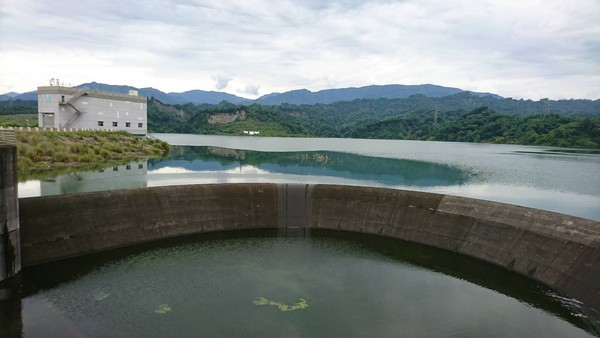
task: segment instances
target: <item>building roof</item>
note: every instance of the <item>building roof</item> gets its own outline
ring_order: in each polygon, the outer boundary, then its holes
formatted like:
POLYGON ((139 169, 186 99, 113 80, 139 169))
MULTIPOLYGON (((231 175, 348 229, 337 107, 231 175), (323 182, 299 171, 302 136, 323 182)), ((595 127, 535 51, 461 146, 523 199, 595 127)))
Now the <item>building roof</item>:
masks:
POLYGON ((116 93, 106 92, 86 89, 84 88, 67 87, 59 86, 42 86, 37 88, 38 95, 49 94, 70 95, 74 95, 81 91, 85 91, 87 97, 91 97, 115 100, 136 102, 147 103, 147 98, 143 96, 138 96, 116 93))

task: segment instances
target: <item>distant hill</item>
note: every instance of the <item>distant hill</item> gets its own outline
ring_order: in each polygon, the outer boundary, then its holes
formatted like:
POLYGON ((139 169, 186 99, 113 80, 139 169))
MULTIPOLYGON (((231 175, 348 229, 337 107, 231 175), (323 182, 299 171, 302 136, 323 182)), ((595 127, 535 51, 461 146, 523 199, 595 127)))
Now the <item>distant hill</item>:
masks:
POLYGON ((130 86, 124 86, 110 85, 93 82, 91 83, 85 83, 76 87, 103 91, 127 94, 131 90, 137 90, 140 95, 148 97, 153 97, 166 104, 183 104, 189 102, 199 104, 205 103, 212 104, 217 104, 223 101, 227 101, 236 104, 241 103, 248 100, 231 94, 221 92, 197 90, 193 90, 180 93, 173 92, 169 93, 166 93, 154 88, 149 87, 145 88, 137 88, 130 86))
MULTIPOLYGON (((189 102, 197 104, 207 103, 210 104, 217 104, 223 101, 227 101, 231 103, 238 104, 249 101, 248 99, 222 92, 195 90, 188 91, 181 93, 166 93, 154 88, 138 88, 127 85, 113 85, 93 82, 78 85, 77 88, 85 88, 93 90, 122 94, 126 94, 131 90, 137 90, 140 95, 148 97, 153 97, 167 104, 184 104, 189 102)), ((8 93, 0 95, 0 101, 17 100, 21 100, 25 101, 32 100, 37 100, 37 91, 32 91, 23 94, 13 93, 8 93)))
POLYGON ((82 88, 100 91, 115 93, 124 94, 128 94, 129 90, 137 90, 139 89, 132 86, 126 85, 112 85, 94 82, 89 83, 84 83, 74 87, 78 88, 82 88))
MULTIPOLYGON (((446 87, 428 84, 422 85, 376 85, 354 88, 329 89, 316 92, 312 92, 305 89, 291 91, 283 93, 274 93, 263 96, 256 100, 257 103, 268 105, 278 105, 283 103, 294 104, 327 104, 335 102, 348 101, 352 101, 358 99, 369 99, 386 98, 390 99, 405 98, 418 94, 430 97, 443 97, 465 92, 465 91, 458 88, 446 87)), ((485 96, 499 99, 503 97, 494 94, 486 93, 468 92, 476 96, 485 96)))
POLYGON ((168 95, 173 98, 180 103, 185 103, 189 102, 196 103, 200 103, 217 104, 223 101, 227 101, 231 103, 238 104, 245 102, 250 102, 252 101, 245 98, 242 98, 234 95, 222 92, 208 91, 196 90, 192 90, 181 93, 169 93, 168 95))
MULTIPOLYGON (((306 89, 295 90, 282 93, 273 93, 265 95, 254 101, 227 93, 214 91, 192 90, 179 93, 174 92, 166 93, 154 88, 138 88, 127 85, 113 85, 94 82, 81 84, 75 87, 108 92, 126 94, 131 90, 137 90, 140 95, 148 97, 153 97, 166 104, 183 104, 187 103, 202 104, 216 104, 225 101, 235 104, 246 104, 257 103, 267 105, 278 105, 282 103, 297 104, 325 104, 342 101, 351 101, 357 99, 367 99, 386 98, 390 99, 405 98, 418 94, 433 98, 447 96, 466 92, 458 88, 446 87, 428 84, 422 85, 376 85, 354 88, 329 89, 316 92, 312 92, 306 89)), ((21 94, 13 93, 0 94, 0 101, 12 100, 37 100, 37 92, 33 91, 21 94)), ((498 95, 487 93, 468 92, 479 97, 487 97, 501 99, 498 95)))
MULTIPOLYGON (((113 85, 94 82, 81 84, 76 87, 116 93, 127 94, 129 90, 138 90, 139 94, 170 105, 191 103, 196 104, 210 104, 215 105, 225 101, 235 105, 250 105, 254 103, 269 106, 284 104, 314 106, 318 104, 329 104, 340 103, 336 106, 343 107, 347 115, 354 111, 364 113, 374 105, 378 107, 378 113, 405 111, 412 109, 432 109, 441 111, 468 110, 483 106, 491 108, 504 113, 525 115, 555 113, 562 115, 577 115, 600 116, 600 100, 573 99, 567 100, 540 100, 536 101, 519 99, 503 98, 495 94, 465 91, 458 88, 446 87, 429 84, 419 85, 376 85, 354 88, 331 89, 314 92, 303 89, 265 95, 254 101, 223 92, 196 90, 192 90, 179 93, 166 93, 154 88, 138 88, 127 85, 113 85)), ((37 91, 18 94, 13 92, 0 95, 0 102, 23 101, 37 101, 37 91)), ((0 113, 6 114, 7 110, 0 107, 0 113)), ((24 104, 30 107, 30 102, 24 104)))
POLYGON ((199 104, 205 103, 212 104, 217 104, 223 101, 227 101, 231 103, 238 104, 248 100, 228 93, 211 91, 196 90, 192 90, 180 93, 174 92, 166 93, 154 88, 149 87, 145 88, 137 88, 130 86, 119 86, 103 84, 93 82, 76 86, 82 88, 86 88, 104 91, 127 94, 131 90, 137 90, 140 95, 148 97, 153 97, 166 104, 184 104, 189 102, 199 104))
POLYGON ((92 82, 82 84, 76 87, 85 88, 117 93, 126 94, 131 90, 137 90, 140 95, 148 97, 152 97, 166 104, 183 104, 189 102, 199 104, 204 103, 213 104, 217 104, 223 101, 227 101, 236 104, 238 104, 249 100, 244 98, 227 93, 201 90, 191 90, 181 93, 166 93, 154 88, 137 88, 130 86, 119 86, 103 84, 101 83, 92 82))
MULTIPOLYGON (((11 98, 7 99, 8 100, 10 99, 15 100, 19 100, 28 101, 33 100, 37 101, 37 90, 33 91, 32 91, 16 95, 11 98)), ((0 99, 0 101, 3 101, 5 99, 0 99)))

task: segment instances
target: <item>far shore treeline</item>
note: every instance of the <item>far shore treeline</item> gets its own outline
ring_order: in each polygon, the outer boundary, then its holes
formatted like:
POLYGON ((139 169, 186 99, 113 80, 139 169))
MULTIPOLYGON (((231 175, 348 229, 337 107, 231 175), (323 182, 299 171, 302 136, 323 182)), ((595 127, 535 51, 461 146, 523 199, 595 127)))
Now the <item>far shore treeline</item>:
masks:
POLYGON ((569 147, 600 148, 600 100, 525 101, 521 100, 480 98, 464 93, 441 98, 431 98, 420 95, 414 95, 406 99, 365 99, 328 104, 302 105, 283 104, 274 106, 254 104, 246 106, 223 102, 217 105, 202 104, 166 105, 157 100, 150 98, 148 106, 149 128, 152 132, 230 135, 243 135, 243 131, 259 131, 261 136, 335 137, 348 138, 421 140, 538 145, 569 147), (493 103, 495 107, 479 106, 482 100, 486 103, 493 103))
MULTIPOLYGON (((325 104, 305 105, 282 104, 278 105, 251 104, 247 105, 233 104, 224 101, 217 105, 205 104, 191 104, 167 105, 151 97, 148 101, 148 132, 232 135, 243 135, 245 131, 259 131, 262 136, 327 137, 448 141, 600 148, 600 100, 544 100, 537 101, 475 96, 467 92, 438 98, 416 95, 401 99, 362 99, 325 104)), ((37 125, 37 101, 5 101, 0 103, 0 125, 37 125)))

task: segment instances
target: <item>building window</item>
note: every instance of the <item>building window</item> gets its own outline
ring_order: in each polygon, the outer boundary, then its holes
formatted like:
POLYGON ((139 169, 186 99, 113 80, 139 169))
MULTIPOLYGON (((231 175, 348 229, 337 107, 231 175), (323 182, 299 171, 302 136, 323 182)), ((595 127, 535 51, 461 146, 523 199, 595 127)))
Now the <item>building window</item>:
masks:
POLYGON ((98 125, 99 127, 103 127, 104 126, 104 122, 102 121, 98 121, 98 125))
POLYGON ((131 127, 131 123, 130 122, 126 122, 126 127, 131 127))
POLYGON ((143 128, 143 123, 138 123, 138 128, 143 128))
POLYGON ((114 168, 113 166, 113 171, 118 171, 119 170, 117 166, 115 166, 114 168))
POLYGON ((138 169, 143 169, 143 164, 138 164, 138 169))
POLYGON ((129 165, 126 165, 126 170, 131 170, 131 165, 127 164, 129 165))
POLYGON ((118 123, 116 122, 112 122, 112 126, 115 127, 119 126, 118 125, 118 123))

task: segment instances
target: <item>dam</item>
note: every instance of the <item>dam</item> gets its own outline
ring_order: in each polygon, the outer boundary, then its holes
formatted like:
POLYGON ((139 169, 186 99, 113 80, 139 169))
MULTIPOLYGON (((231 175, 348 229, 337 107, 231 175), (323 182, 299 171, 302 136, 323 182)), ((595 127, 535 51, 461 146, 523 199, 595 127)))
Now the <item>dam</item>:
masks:
MULTIPOLYGON (((312 272, 295 280, 280 280, 279 273, 287 273, 287 268, 271 277, 287 286, 301 289, 311 285, 316 288, 325 286, 319 294, 326 298, 332 274, 346 274, 363 264, 361 241, 375 238, 376 247, 389 238, 387 245, 421 256, 417 261, 428 261, 436 267, 446 259, 461 261, 459 267, 471 264, 456 257, 471 257, 497 269, 491 272, 479 265, 480 273, 499 278, 498 284, 512 284, 516 291, 523 286, 515 279, 504 280, 502 271, 538 282, 559 292, 550 296, 584 310, 583 318, 592 318, 588 332, 597 335, 600 275, 600 226, 597 221, 538 209, 446 194, 394 188, 312 183, 240 183, 194 184, 102 191, 16 199, 16 177, 14 183, 3 184, 3 202, 21 215, 11 218, 12 230, 3 232, 3 243, 2 260, 7 281, 0 285, 0 327, 14 327, 13 323, 22 323, 26 329, 32 308, 65 308, 63 295, 52 297, 53 291, 41 291, 40 296, 15 297, 9 283, 30 283, 26 280, 37 273, 38 282, 61 272, 69 266, 78 266, 87 260, 94 262, 97 257, 181 239, 194 238, 217 250, 218 256, 201 251, 213 258, 232 255, 219 249, 221 236, 264 233, 286 237, 312 237, 307 241, 244 241, 235 251, 271 262, 271 254, 286 262, 285 256, 297 257, 318 255, 318 261, 331 262, 317 284, 312 272), (341 264, 333 258, 340 253, 327 251, 337 243, 324 241, 323 237, 356 236, 360 245, 347 250, 359 254, 356 264, 352 258, 341 264), (421 254, 419 247, 410 247, 409 243, 439 250, 437 255, 421 254), (263 253, 249 250, 257 244, 261 249, 275 247, 263 253), (25 272, 17 273, 21 266, 25 272)), ((232 261, 209 260, 193 263, 210 270, 183 281, 189 258, 177 248, 173 256, 182 270, 159 265, 143 273, 144 278, 134 283, 154 285, 153 278, 169 283, 162 274, 181 276, 181 283, 195 289, 194 280, 210 285, 215 281, 205 280, 219 264, 236 266, 243 255, 232 261)), ((332 313, 312 298, 291 299, 263 298, 264 294, 256 294, 255 302, 288 309, 312 309, 304 312, 315 314, 332 313)), ((117 291, 88 284, 81 289, 80 300, 94 308, 107 299, 117 298, 117 291)), ((444 182, 439 167, 423 166, 418 162, 390 162, 394 171, 408 167, 426 168, 430 174, 440 173, 438 182, 444 182)), ((369 295, 368 289, 389 277, 374 272, 354 293, 369 295)), ((410 288, 404 290, 392 288, 376 291, 382 295, 390 292, 400 298, 386 306, 394 308, 406 302, 410 288)), ((125 282, 116 287, 134 296, 129 302, 158 298, 147 293, 138 294, 125 282)), ((173 300, 155 303, 149 313, 169 314, 173 300)), ((443 283, 425 291, 438 298, 428 300, 434 305, 441 296, 436 290, 446 290, 448 284, 443 283)), ((462 183, 466 176, 446 167, 443 174, 454 173, 453 180, 462 183)), ((474 289, 463 294, 463 298, 488 299, 474 289)), ((385 176, 395 183, 417 181, 411 177, 385 176)), ((62 315, 47 321, 63 323, 61 329, 72 327, 62 315)), ((222 283, 248 276, 233 272, 222 283)), ((574 312, 568 322, 578 322, 578 312, 574 312)), ((257 289, 250 283, 236 288, 257 289)), ((253 269, 261 270, 263 262, 257 262, 253 269)), ((399 331, 382 329, 382 335, 399 331)), ((576 326, 585 328, 587 321, 583 320, 576 326)), ((241 314, 255 310, 243 307, 241 314)), ((399 283, 398 279, 390 278, 389 283, 399 283)), ((436 307, 445 308, 443 299, 436 307)), ((526 296, 524 302, 536 305, 526 296)), ((452 316, 453 309, 441 316, 452 316)), ((349 283, 345 278, 335 283, 349 283)), ((360 316, 359 306, 353 315, 360 316)), ((243 303, 253 306, 252 299, 243 303)), ((463 314, 476 314, 463 309, 463 314)), ((379 299, 375 304, 387 304, 379 299)), ((329 321, 325 315, 322 325, 329 321)), ((99 270, 107 268, 100 263, 99 270)), ((241 267, 240 273, 249 268, 241 267)), ((20 332, 18 328, 8 332, 20 332)))
POLYGON ((286 227, 336 230, 384 236, 422 244, 477 258, 523 275, 549 286, 596 309, 600 308, 600 227, 598 222, 529 208, 447 195, 381 188, 300 184, 225 184, 176 186, 88 193, 23 199, 19 200, 21 232, 21 263, 25 267, 116 248, 172 237, 219 231, 286 227))

